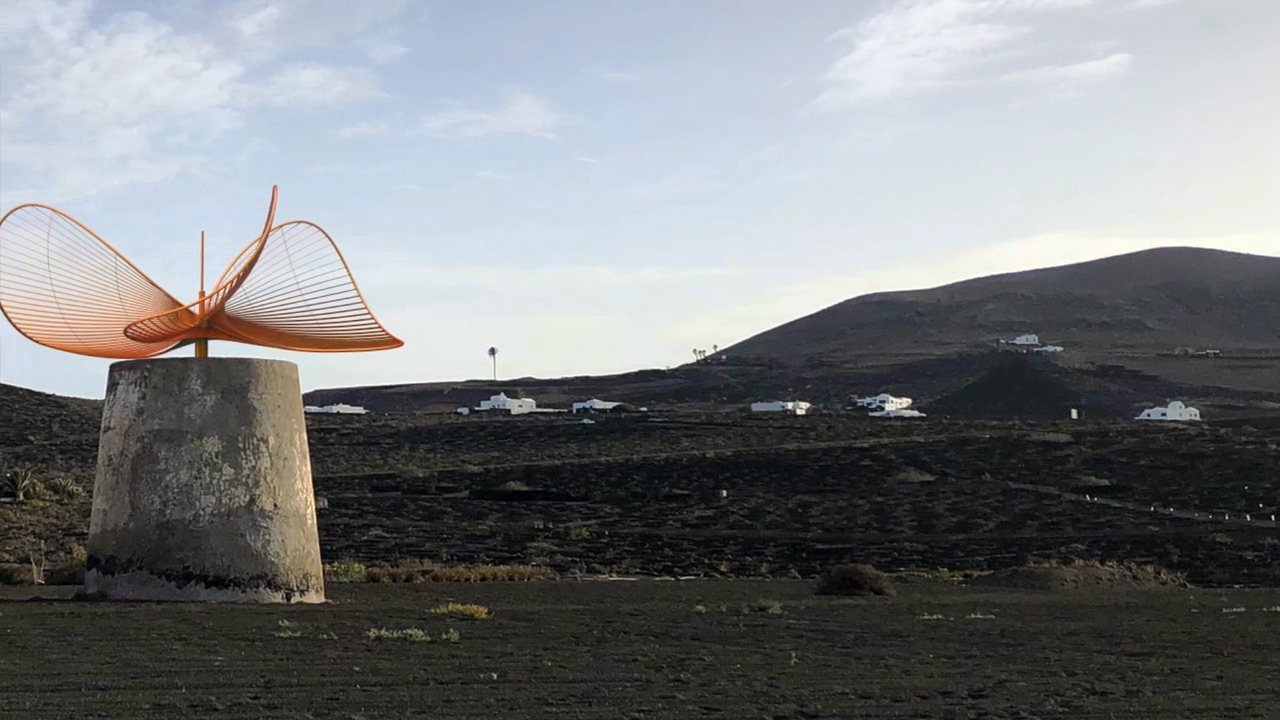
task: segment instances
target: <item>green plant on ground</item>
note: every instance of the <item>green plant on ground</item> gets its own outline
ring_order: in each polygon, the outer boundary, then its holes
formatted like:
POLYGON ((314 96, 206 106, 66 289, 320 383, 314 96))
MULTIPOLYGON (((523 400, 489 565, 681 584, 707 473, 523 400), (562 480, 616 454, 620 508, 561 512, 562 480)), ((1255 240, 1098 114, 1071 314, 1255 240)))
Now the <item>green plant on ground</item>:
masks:
POLYGON ((780 615, 784 612, 782 602, 770 599, 759 599, 747 607, 747 612, 762 613, 776 615, 780 615))
POLYGON ((489 609, 482 605, 452 602, 432 608, 428 612, 432 614, 438 614, 461 618, 482 620, 480 619, 489 619, 491 616, 489 609))
POLYGON ((5 473, 3 487, 18 503, 24 503, 37 498, 43 489, 31 469, 27 468, 19 468, 5 473))
POLYGON ((893 476, 893 480, 897 482, 908 483, 921 483, 934 482, 937 477, 927 472, 911 466, 900 471, 893 476))
POLYGON ((822 576, 815 591, 818 595, 842 595, 849 596, 872 595, 892 595, 893 591, 885 574, 872 566, 865 564, 835 566, 822 576))
POLYGON ((455 628, 449 628, 439 636, 441 640, 452 643, 456 643, 460 641, 461 637, 460 633, 455 628))
POLYGON ((380 583, 464 582, 526 581, 554 579, 557 575, 549 568, 524 565, 473 565, 449 566, 426 560, 405 560, 395 565, 375 564, 368 566, 365 581, 380 583))
POLYGON ((324 566, 324 573, 325 581, 331 583, 363 583, 368 581, 368 569, 364 564, 353 561, 339 561, 324 566))
POLYGON ((62 559, 44 568, 44 583, 52 585, 83 585, 87 559, 87 551, 83 546, 75 545, 70 550, 62 559))
POLYGON ((392 629, 382 628, 370 628, 366 633, 366 637, 372 640, 404 640, 412 642, 429 642, 431 638, 427 633, 419 628, 392 629))
POLYGON ((62 499, 70 499, 78 497, 84 494, 84 489, 69 478, 61 477, 46 482, 44 486, 54 497, 62 499))

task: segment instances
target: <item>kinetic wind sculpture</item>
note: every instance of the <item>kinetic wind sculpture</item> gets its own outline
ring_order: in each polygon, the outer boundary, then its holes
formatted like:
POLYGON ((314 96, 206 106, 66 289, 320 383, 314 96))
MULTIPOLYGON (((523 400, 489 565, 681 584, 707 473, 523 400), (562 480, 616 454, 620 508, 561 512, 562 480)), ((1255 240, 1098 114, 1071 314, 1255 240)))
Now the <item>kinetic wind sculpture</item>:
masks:
POLYGON ((108 373, 88 539, 85 590, 108 599, 262 602, 324 602, 324 589, 308 443, 297 366, 285 361, 207 356, 209 340, 224 340, 298 351, 335 352, 391 349, 403 345, 373 317, 334 241, 317 225, 303 220, 274 224, 278 189, 274 188, 262 232, 233 261, 211 290, 205 294, 202 235, 200 297, 183 305, 82 223, 53 208, 36 204, 20 205, 0 218, 0 309, 18 331, 40 345, 77 354, 118 359, 108 373), (194 344, 196 357, 156 358, 186 344, 194 344))
POLYGON ((197 356, 206 356, 208 340, 224 340, 297 351, 342 352, 392 349, 404 344, 383 328, 366 304, 335 242, 321 227, 306 220, 296 220, 274 225, 278 189, 274 187, 263 230, 233 261, 209 293, 205 294, 202 234, 200 299, 182 304, 81 222, 58 210, 39 204, 19 205, 0 219, 0 309, 19 332, 40 345, 73 353, 112 359, 138 359, 155 357, 194 342, 197 356))

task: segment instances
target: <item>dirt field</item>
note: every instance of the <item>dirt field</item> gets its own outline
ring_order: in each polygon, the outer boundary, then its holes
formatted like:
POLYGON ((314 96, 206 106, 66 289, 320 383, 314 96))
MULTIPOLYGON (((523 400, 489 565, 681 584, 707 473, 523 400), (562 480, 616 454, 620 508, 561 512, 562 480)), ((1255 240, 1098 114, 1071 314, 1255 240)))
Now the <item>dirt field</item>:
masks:
POLYGON ((934 584, 901 587, 898 597, 866 599, 814 597, 808 583, 785 581, 562 581, 530 584, 381 586, 332 586, 328 606, 209 606, 23 601, 34 589, 0 590, 0 717, 21 720, 100 718, 269 718, 273 720, 422 718, 1046 718, 1256 719, 1280 717, 1275 678, 1280 677, 1280 591, 1160 591, 1039 593, 973 590, 934 584), (489 620, 449 619, 427 610, 451 600, 484 604, 493 611, 489 620), (369 639, 372 628, 424 630, 431 640, 369 639), (439 639, 452 627, 457 642, 439 639))
MULTIPOLYGON (((614 573, 716 577, 811 577, 837 562, 869 562, 886 570, 989 569, 1022 565, 1033 560, 1074 558, 1149 562, 1186 573, 1195 585, 1280 585, 1280 528, 1269 519, 1280 511, 1280 423, 1273 421, 1161 428, 1127 423, 878 422, 851 416, 760 418, 732 414, 650 413, 595 419, 592 425, 567 416, 504 418, 376 415, 311 419, 310 438, 316 492, 326 504, 319 512, 322 549, 327 561, 429 558, 450 563, 536 563, 566 574, 614 573)), ((51 553, 84 541, 89 506, 87 493, 77 499, 18 505, 0 500, 0 562, 25 562, 34 542, 44 540, 51 553)), ((4 448, 0 460, 91 483, 96 432, 64 435, 4 448)))

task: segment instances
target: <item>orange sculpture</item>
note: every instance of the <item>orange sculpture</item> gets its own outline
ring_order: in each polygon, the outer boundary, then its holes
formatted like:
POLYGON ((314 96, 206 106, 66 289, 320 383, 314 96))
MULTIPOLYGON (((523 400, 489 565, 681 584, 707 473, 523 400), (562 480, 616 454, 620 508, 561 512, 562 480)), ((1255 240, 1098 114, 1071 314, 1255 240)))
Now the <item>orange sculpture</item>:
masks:
POLYGON ((238 255, 207 295, 203 287, 203 234, 200 299, 184 305, 83 224, 53 207, 36 204, 18 205, 0 218, 0 310, 19 332, 36 343, 63 351, 104 358, 137 359, 157 356, 194 342, 197 356, 206 356, 208 340, 224 340, 289 350, 323 352, 371 351, 400 347, 404 343, 386 331, 370 311, 333 239, 320 227, 302 219, 274 225, 278 188, 274 187, 263 232, 238 255))

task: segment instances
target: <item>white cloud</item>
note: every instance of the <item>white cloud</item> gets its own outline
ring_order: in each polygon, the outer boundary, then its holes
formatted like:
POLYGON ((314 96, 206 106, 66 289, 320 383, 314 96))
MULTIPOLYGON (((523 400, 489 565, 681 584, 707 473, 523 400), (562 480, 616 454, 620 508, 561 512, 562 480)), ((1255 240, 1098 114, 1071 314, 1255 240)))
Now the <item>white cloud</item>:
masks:
MULTIPOLYGON (((364 70, 300 63, 275 70, 259 56, 241 54, 220 35, 183 32, 142 12, 109 14, 95 24, 85 2, 62 4, 46 0, 28 0, 6 15, 0 27, 0 62, 7 70, 0 103, 5 132, 0 137, 0 164, 6 177, 5 200, 12 199, 16 188, 56 202, 134 184, 156 182, 207 167, 210 143, 243 124, 246 115, 266 107, 293 109, 362 101, 379 97, 375 78, 364 70)), ((249 34, 269 34, 279 13, 273 5, 239 16, 237 31, 249 34)))
POLYGON ((1094 0, 899 0, 883 11, 858 24, 834 34, 830 39, 848 42, 852 47, 829 68, 823 79, 828 87, 817 99, 814 105, 829 107, 870 104, 909 97, 951 85, 975 81, 974 72, 990 64, 1010 58, 1036 29, 1036 21, 1047 12, 1094 5, 1094 0))
POLYGON ((247 36, 254 36, 269 31, 276 25, 281 13, 281 9, 273 4, 234 18, 232 22, 233 27, 241 34, 247 36))
POLYGON ((300 65, 284 68, 259 85, 249 88, 248 92, 259 98, 261 102, 278 107, 312 107, 372 100, 386 96, 377 87, 377 78, 364 70, 314 65, 300 65))
POLYGON ((444 138, 505 136, 522 135, 547 139, 557 139, 556 131, 569 121, 552 102, 518 89, 512 89, 505 93, 504 102, 497 108, 490 110, 481 110, 465 107, 459 107, 422 118, 421 130, 429 135, 444 138))
POLYGON ((368 54, 371 60, 378 64, 387 64, 396 61, 405 54, 409 52, 409 48, 393 43, 380 43, 368 49, 368 54))
POLYGON ((377 136, 387 133, 390 129, 387 123, 379 121, 363 121, 354 125, 341 128, 334 133, 339 139, 352 139, 377 136))
POLYGON ((1087 86, 1113 78, 1125 72, 1132 64, 1132 56, 1124 53, 1115 53, 1103 58, 1067 65, 1050 65, 1011 73, 1005 76, 1006 81, 1026 84, 1042 88, 1051 95, 1066 98, 1078 96, 1087 86))
POLYGON ((505 181, 516 179, 514 175, 507 173, 485 170, 473 172, 474 177, 484 180, 505 181))
POLYGON ((619 84, 626 83, 637 82, 647 77, 646 73, 608 70, 600 68, 588 68, 583 72, 607 83, 619 84))

